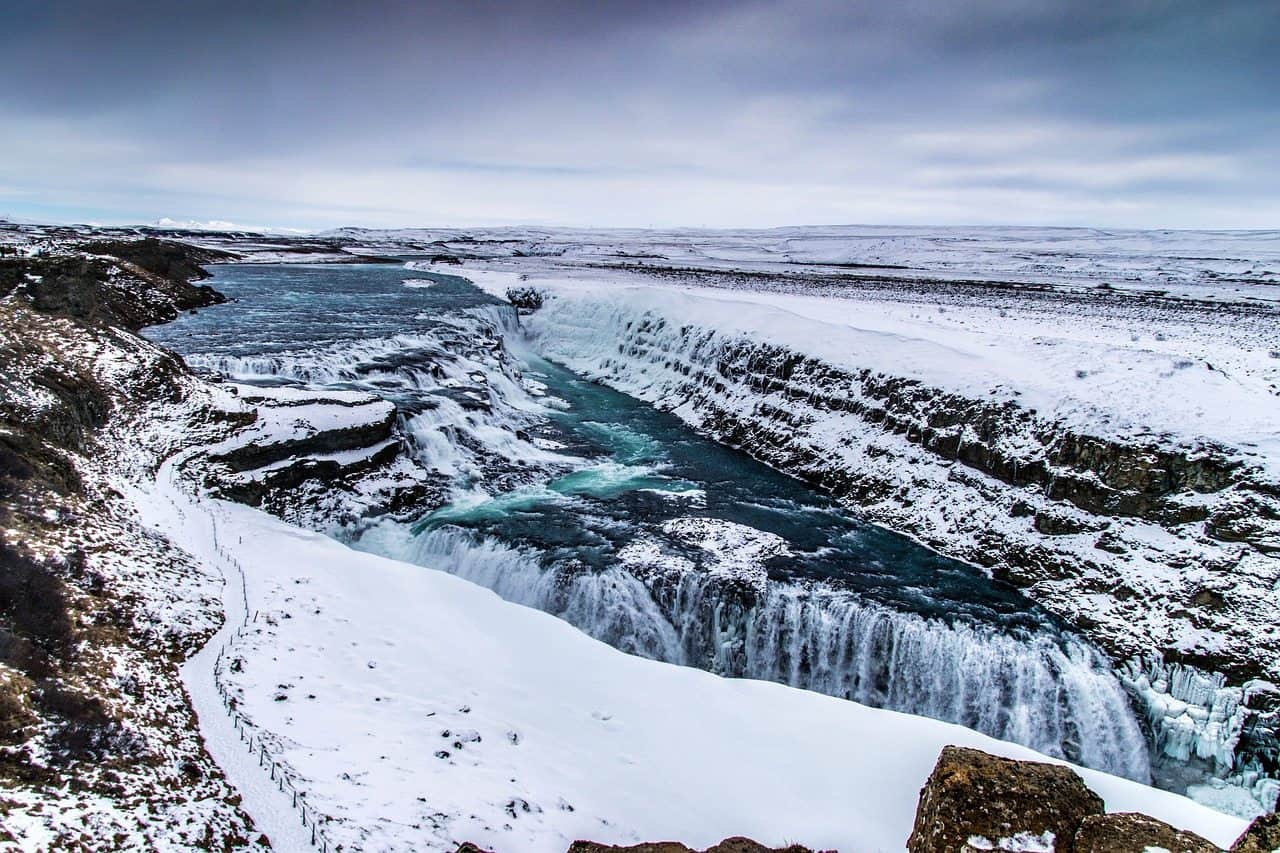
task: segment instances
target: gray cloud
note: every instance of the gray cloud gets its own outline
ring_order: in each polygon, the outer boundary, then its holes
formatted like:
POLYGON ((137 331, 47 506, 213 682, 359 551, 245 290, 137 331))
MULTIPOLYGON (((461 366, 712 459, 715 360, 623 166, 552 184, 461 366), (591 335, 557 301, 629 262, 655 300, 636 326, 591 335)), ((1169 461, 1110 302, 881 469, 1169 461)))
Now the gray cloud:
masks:
POLYGON ((759 225, 851 221, 1089 223, 1116 225, 1275 225, 1280 223, 1279 64, 1272 40, 1280 30, 1280 5, 1270 0, 1124 0, 1103 4, 1047 0, 735 3, 529 2, 522 3, 132 2, 11 3, 0 31, 0 213, 65 218, 236 218, 307 226, 505 221, 623 224, 759 225))

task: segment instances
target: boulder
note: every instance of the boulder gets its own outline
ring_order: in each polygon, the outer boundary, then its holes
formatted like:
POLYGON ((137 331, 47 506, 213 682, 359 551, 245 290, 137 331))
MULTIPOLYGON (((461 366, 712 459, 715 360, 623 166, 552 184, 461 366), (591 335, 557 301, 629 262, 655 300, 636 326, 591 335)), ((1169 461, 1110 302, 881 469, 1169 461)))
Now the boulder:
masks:
POLYGON ((1238 838, 1230 849, 1232 853, 1273 853, 1280 848, 1280 815, 1273 813, 1257 817, 1244 833, 1238 838))
POLYGON ((946 746, 921 792, 915 823, 906 846, 911 853, 955 853, 985 850, 1024 851, 1054 851, 1058 853, 1075 853, 1074 836, 1087 816, 1104 814, 1103 799, 1086 787, 1080 777, 1066 766, 1011 760, 973 749, 946 746))
POLYGON ((1220 848, 1198 835, 1178 829, 1157 819, 1137 813, 1115 813, 1102 815, 1090 815, 1085 818, 1074 839, 1074 853, 1141 853, 1153 849, 1165 850, 1169 853, 1220 853, 1220 848))

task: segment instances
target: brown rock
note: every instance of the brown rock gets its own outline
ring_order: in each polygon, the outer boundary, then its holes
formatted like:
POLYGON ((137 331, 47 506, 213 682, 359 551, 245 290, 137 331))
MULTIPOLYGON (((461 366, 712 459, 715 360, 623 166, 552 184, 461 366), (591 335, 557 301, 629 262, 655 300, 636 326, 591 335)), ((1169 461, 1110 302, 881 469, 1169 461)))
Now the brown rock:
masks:
POLYGON ((464 842, 457 848, 456 853, 492 853, 492 851, 488 851, 471 842, 464 842))
POLYGON ((1245 832, 1235 842, 1231 848, 1231 853, 1273 853, 1280 848, 1280 815, 1273 813, 1258 817, 1253 821, 1245 832))
POLYGON ((1136 812, 1086 816, 1075 837, 1075 853, 1143 853, 1150 848, 1157 848, 1174 853, 1220 853, 1220 848, 1198 835, 1178 829, 1157 819, 1136 812))
POLYGON ((1052 833, 1056 853, 1075 853, 1074 838, 1085 817, 1104 813, 1103 799, 1086 787, 1078 775, 1064 766, 1007 759, 972 749, 947 746, 921 792, 914 828, 906 845, 910 853, 956 853, 986 849, 985 845, 1025 835, 1028 839, 1048 841, 1045 833, 1052 833), (979 838, 987 840, 975 846, 968 841, 979 838))

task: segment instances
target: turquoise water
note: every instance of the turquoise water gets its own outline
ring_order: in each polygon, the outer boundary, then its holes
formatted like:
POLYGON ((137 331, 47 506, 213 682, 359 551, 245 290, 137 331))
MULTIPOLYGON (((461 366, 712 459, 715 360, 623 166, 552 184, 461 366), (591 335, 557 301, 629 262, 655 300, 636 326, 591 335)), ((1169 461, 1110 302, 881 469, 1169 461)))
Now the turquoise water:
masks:
MULTIPOLYGON (((809 487, 699 435, 674 417, 610 389, 584 380, 522 348, 513 349, 523 373, 545 384, 549 395, 568 405, 548 408, 544 420, 525 429, 560 446, 556 452, 582 461, 577 469, 549 471, 544 478, 505 491, 492 488, 492 480, 459 482, 459 499, 446 506, 424 508, 416 530, 450 524, 544 552, 546 562, 573 560, 598 568, 605 568, 640 528, 657 537, 661 522, 691 515, 725 520, 783 537, 792 553, 768 560, 769 575, 777 579, 822 578, 897 608, 948 620, 962 618, 1019 626, 1048 625, 1049 618, 1016 589, 992 580, 975 567, 944 558, 902 536, 870 524, 809 487)), ((448 321, 462 311, 501 304, 460 277, 418 272, 388 265, 224 265, 212 267, 211 284, 234 300, 148 331, 150 337, 190 356, 267 361, 303 351, 325 352, 321 365, 346 358, 342 345, 395 336, 438 336, 437 347, 421 341, 371 357, 356 349, 344 367, 355 374, 336 384, 360 387, 385 396, 412 412, 439 396, 456 396, 456 389, 416 390, 413 382, 395 382, 377 374, 412 373, 448 348, 449 338, 461 335, 448 321), (407 278, 436 282, 430 287, 405 286, 407 278)), ((671 550, 697 560, 704 556, 674 541, 671 550)))

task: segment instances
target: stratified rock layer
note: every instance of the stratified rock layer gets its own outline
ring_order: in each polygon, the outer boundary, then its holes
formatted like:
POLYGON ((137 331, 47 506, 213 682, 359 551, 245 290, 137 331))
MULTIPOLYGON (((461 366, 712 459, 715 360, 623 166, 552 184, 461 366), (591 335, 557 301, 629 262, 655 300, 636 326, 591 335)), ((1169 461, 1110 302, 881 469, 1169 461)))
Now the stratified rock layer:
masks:
POLYGON ((1075 853, 1075 834, 1087 815, 1103 815, 1103 799, 1086 787, 1078 775, 1064 766, 1014 761, 971 749, 948 746, 943 751, 921 794, 916 820, 906 848, 913 853, 954 853, 973 850, 1000 849, 1001 840, 1022 837, 1047 844, 1058 853, 1075 853))
POLYGON ((1102 815, 1092 815, 1085 818, 1074 839, 1074 853, 1143 853, 1154 848, 1174 853, 1219 853, 1219 848, 1197 834, 1179 830, 1163 822, 1145 815, 1133 813, 1117 813, 1102 815))

